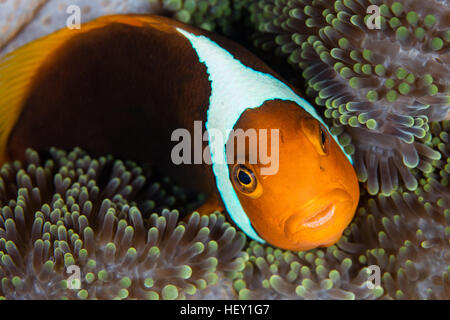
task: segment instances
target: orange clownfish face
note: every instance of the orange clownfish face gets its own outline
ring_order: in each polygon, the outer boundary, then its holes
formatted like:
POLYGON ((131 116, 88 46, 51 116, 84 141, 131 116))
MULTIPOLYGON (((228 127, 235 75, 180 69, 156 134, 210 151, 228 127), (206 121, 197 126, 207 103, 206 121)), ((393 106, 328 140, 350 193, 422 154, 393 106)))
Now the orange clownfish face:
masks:
MULTIPOLYGON (((312 248, 329 246, 337 242, 354 215, 359 199, 359 188, 355 171, 341 148, 323 125, 294 103, 278 101, 271 101, 256 109, 245 111, 235 126, 244 130, 251 128, 268 130, 279 129, 278 149, 273 147, 272 138, 268 133, 268 143, 261 143, 257 146, 268 154, 278 151, 278 171, 273 174, 262 174, 265 169, 275 164, 250 163, 252 148, 245 149, 246 162, 229 164, 230 177, 242 206, 259 236, 274 246, 291 250, 307 250, 312 248)), ((235 148, 236 154, 240 152, 235 148)))

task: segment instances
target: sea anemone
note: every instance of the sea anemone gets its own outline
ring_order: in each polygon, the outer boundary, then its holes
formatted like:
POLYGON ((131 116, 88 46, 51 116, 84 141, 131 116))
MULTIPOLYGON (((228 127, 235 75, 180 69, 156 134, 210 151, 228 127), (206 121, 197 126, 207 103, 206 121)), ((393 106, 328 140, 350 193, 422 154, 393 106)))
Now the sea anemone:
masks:
POLYGON ((432 161, 431 163, 424 163, 427 165, 420 170, 416 170, 415 174, 419 179, 420 188, 416 192, 422 199, 426 199, 431 204, 436 205, 441 208, 448 208, 449 186, 450 160, 450 121, 446 120, 441 122, 433 122, 430 126, 430 132, 428 132, 426 142, 427 146, 435 150, 439 151, 442 155, 441 159, 432 161))
POLYGON ((448 118, 449 104, 450 57, 449 46, 450 38, 448 1, 429 0, 425 6, 420 0, 401 1, 357 0, 330 1, 322 0, 243 0, 249 5, 251 25, 257 30, 254 41, 255 46, 287 57, 287 61, 302 71, 307 93, 317 105, 325 107, 324 114, 332 126, 332 132, 337 135, 348 153, 352 154, 360 181, 365 182, 368 192, 373 195, 379 193, 390 195, 402 185, 412 192, 418 187, 418 181, 408 168, 427 169, 430 163, 441 158, 440 152, 432 149, 424 142, 430 123, 448 118), (366 24, 372 15, 366 12, 370 5, 378 5, 381 14, 380 29, 369 29, 366 24))
POLYGON ((148 0, 151 5, 152 11, 157 14, 167 16, 183 22, 188 23, 209 31, 216 30, 226 34, 231 33, 233 23, 240 19, 241 3, 230 0, 168 0, 148 0))
MULTIPOLYGON (((163 184, 155 182, 147 168, 130 161, 115 160, 110 156, 93 159, 77 148, 69 153, 51 148, 51 158, 43 164, 35 151, 27 150, 25 166, 18 162, 7 163, 0 170, 0 297, 8 299, 157 299, 235 299, 450 299, 449 267, 450 263, 450 196, 444 184, 448 173, 448 165, 437 161, 416 192, 395 192, 390 196, 363 194, 356 217, 337 244, 330 247, 298 252, 286 251, 252 241, 247 244, 246 237, 227 223, 223 215, 216 213, 200 217, 196 212, 186 221, 181 221, 176 207, 182 212, 199 204, 165 179, 163 184), (80 281, 74 283, 67 272, 71 265, 79 266, 80 281), (380 284, 373 283, 370 277, 375 267, 379 268, 380 284), (433 177, 438 172, 442 179, 433 177)), ((448 121, 432 125, 433 143, 446 153, 443 143, 448 137, 448 121)))
POLYGON ((110 156, 92 159, 79 149, 67 153, 52 148, 51 158, 42 164, 36 152, 27 149, 25 165, 18 162, 4 164, 0 171, 0 298, 11 299, 181 299, 207 296, 216 290, 217 283, 221 295, 232 294, 231 279, 244 267, 246 255, 242 250, 246 241, 245 236, 227 223, 221 214, 200 217, 197 213, 192 214, 187 222, 180 222, 177 210, 161 209, 175 206, 189 208, 185 195, 177 187, 164 184, 171 189, 162 188, 160 183, 151 180, 150 174, 134 163, 115 160, 110 156), (76 279, 70 277, 74 267, 78 267, 80 277, 76 279))
POLYGON ((402 193, 394 193, 389 197, 380 195, 376 198, 366 199, 361 207, 356 221, 351 225, 348 243, 343 244, 343 249, 347 246, 352 247, 355 255, 359 255, 358 259, 361 264, 376 265, 380 268, 382 276, 381 286, 384 290, 383 298, 396 299, 450 299, 450 283, 449 278, 450 268, 450 211, 448 207, 450 200, 448 194, 444 201, 447 206, 441 207, 433 205, 411 192, 402 193))
POLYGON ((367 299, 374 298, 384 293, 380 287, 369 289, 369 277, 371 273, 366 266, 356 270, 360 265, 355 266, 352 257, 336 246, 332 246, 327 249, 317 249, 306 252, 298 252, 284 251, 267 246, 260 245, 252 241, 247 249, 250 258, 245 269, 234 282, 234 287, 241 299, 367 299))

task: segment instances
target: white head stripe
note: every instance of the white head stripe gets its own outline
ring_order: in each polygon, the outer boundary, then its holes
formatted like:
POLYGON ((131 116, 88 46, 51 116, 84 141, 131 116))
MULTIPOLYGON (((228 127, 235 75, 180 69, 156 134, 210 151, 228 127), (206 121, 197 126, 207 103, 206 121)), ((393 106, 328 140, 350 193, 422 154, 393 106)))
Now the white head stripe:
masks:
POLYGON ((213 174, 216 178, 217 187, 228 213, 236 224, 251 238, 264 244, 265 240, 261 239, 251 225, 250 221, 241 204, 230 180, 225 148, 229 133, 245 110, 259 107, 269 100, 286 100, 295 102, 320 122, 327 128, 325 124, 314 108, 305 100, 298 96, 286 85, 271 75, 249 68, 236 59, 227 51, 211 40, 204 36, 198 36, 177 27, 178 31, 188 39, 199 57, 199 61, 205 65, 211 82, 211 93, 207 115, 207 121, 205 125, 209 135, 213 174), (219 130, 226 139, 221 146, 217 145, 221 141, 213 141, 210 131, 219 130))

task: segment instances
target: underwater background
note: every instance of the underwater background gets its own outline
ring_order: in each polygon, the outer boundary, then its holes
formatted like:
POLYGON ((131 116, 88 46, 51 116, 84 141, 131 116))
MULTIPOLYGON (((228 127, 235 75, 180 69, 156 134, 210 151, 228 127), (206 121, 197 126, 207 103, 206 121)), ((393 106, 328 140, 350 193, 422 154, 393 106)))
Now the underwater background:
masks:
POLYGON ((179 216, 195 207, 203 199, 189 197, 167 177, 160 177, 145 165, 108 156, 93 158, 77 147, 66 151, 51 149, 47 158, 41 157, 33 150, 27 150, 26 162, 7 163, 0 168, 0 298, 13 299, 185 299, 450 299, 450 197, 448 181, 450 170, 449 122, 450 88, 450 5, 447 0, 412 1, 344 0, 226 0, 116 1, 0 0, 0 55, 65 26, 68 6, 73 4, 81 6, 83 23, 109 13, 152 13, 166 16, 220 33, 244 45, 303 92, 321 113, 348 153, 352 155, 360 183, 361 199, 355 218, 337 244, 328 248, 297 252, 282 250, 250 241, 217 213, 204 217, 195 214, 186 222, 181 222, 179 216), (68 290, 66 268, 74 263, 82 268, 81 290, 68 290), (372 4, 379 5, 381 13, 381 29, 368 30, 366 8, 372 4), (380 266, 381 285, 372 289, 368 282, 371 264, 380 266))

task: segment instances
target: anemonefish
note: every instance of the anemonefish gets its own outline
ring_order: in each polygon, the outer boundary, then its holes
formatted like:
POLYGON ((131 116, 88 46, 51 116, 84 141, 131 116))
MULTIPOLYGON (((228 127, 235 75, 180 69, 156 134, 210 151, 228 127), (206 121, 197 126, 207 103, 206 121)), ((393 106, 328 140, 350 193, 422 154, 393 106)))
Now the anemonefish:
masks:
MULTIPOLYGON (((221 209, 249 238, 285 249, 300 250, 329 246, 337 242, 354 215, 359 198, 358 181, 350 159, 313 107, 301 95, 261 61, 241 46, 222 37, 170 19, 156 16, 118 15, 103 17, 82 25, 80 30, 63 29, 26 45, 0 59, 0 154, 2 162, 12 159, 23 159, 24 150, 29 146, 43 153, 51 146, 69 150, 77 145, 94 155, 108 154, 153 164, 191 190, 207 193, 210 198, 198 209, 201 214, 221 209), (267 163, 228 162, 227 135, 232 129, 279 130, 278 169, 275 174, 262 175, 267 163), (172 134, 177 128, 185 128, 193 134, 195 121, 201 121, 210 138, 201 142, 209 148, 211 163, 175 165, 171 160, 172 134), (223 132, 227 140, 210 139, 212 130, 223 132)), ((244 158, 249 159, 253 149, 246 148, 244 158)))

